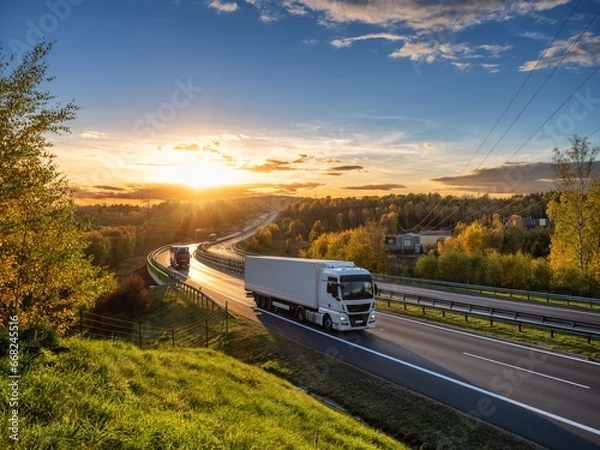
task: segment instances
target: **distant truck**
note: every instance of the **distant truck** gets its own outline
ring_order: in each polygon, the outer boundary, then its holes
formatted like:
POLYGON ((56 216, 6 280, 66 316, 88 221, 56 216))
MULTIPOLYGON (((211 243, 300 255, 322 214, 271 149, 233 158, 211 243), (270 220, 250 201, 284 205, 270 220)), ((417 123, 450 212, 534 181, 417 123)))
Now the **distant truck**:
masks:
POLYGON ((368 329, 375 327, 375 305, 374 296, 376 287, 373 282, 371 274, 365 269, 357 267, 352 261, 318 260, 295 258, 269 257, 256 257, 246 256, 245 261, 245 288, 249 296, 253 296, 258 307, 269 310, 277 308, 291 312, 301 321, 311 322, 320 325, 329 331, 333 329, 343 331, 368 329))
POLYGON ((216 233, 212 233, 210 234, 209 235, 209 241, 214 242, 217 240, 217 235, 216 233))
POLYGON ((189 247, 187 246, 170 246, 170 262, 171 266, 175 269, 182 270, 188 270, 190 266, 190 261, 191 257, 189 247))

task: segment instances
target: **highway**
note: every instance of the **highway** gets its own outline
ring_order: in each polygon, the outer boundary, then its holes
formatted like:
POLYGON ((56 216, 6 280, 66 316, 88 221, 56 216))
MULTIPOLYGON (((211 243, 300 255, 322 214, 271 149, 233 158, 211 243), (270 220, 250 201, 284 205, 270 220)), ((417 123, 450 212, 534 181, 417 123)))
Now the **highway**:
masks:
MULTIPOLYGON (((420 393, 549 448, 556 449, 599 449, 600 443, 600 364, 570 355, 558 354, 542 349, 450 329, 386 313, 378 313, 377 328, 363 333, 327 334, 317 327, 300 324, 289 318, 257 309, 251 298, 246 298, 243 281, 212 269, 194 260, 187 275, 189 284, 200 286, 205 293, 221 304, 227 304, 230 311, 258 322, 297 341, 420 393)), ((165 252, 157 256, 158 262, 165 263, 167 257, 165 252)))
MULTIPOLYGON (((378 313, 376 328, 363 333, 327 334, 317 327, 299 323, 287 317, 258 309, 250 298, 246 298, 243 281, 212 269, 194 259, 187 275, 189 284, 201 287, 204 292, 220 304, 227 304, 230 311, 260 323, 271 330, 436 400, 551 449, 600 449, 600 363, 583 359, 576 356, 556 353, 544 349, 477 335, 382 312, 378 313)), ((156 256, 159 262, 166 265, 168 256, 164 252, 156 256)), ((422 288, 406 287, 414 293, 422 288)), ((471 301, 474 296, 466 295, 471 301)))

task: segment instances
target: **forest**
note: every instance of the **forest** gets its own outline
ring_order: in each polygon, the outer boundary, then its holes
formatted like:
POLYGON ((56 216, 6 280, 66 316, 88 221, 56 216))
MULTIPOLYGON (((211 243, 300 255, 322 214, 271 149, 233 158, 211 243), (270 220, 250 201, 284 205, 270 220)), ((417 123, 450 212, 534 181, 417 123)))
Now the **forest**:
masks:
POLYGON ((349 259, 373 272, 501 287, 592 296, 600 296, 600 181, 591 175, 599 147, 591 147, 585 138, 573 137, 573 148, 562 151, 555 150, 554 159, 558 170, 563 170, 564 181, 571 184, 561 191, 514 196, 507 198, 442 196, 438 194, 391 195, 382 197, 299 199, 281 212, 275 222, 261 229, 244 243, 243 250, 256 253, 331 259, 349 259), (386 235, 417 233, 430 230, 451 230, 453 235, 419 258, 395 258, 385 246, 386 235), (546 219, 541 226, 530 218, 546 219))
POLYGON ((135 256, 145 256, 151 251, 161 246, 173 243, 188 243, 207 240, 210 233, 224 234, 235 231, 248 220, 274 208, 280 208, 289 201, 286 197, 274 197, 266 196, 262 197, 219 200, 201 200, 193 202, 168 201, 158 204, 145 206, 126 204, 107 205, 105 204, 77 206, 75 210, 76 217, 85 231, 84 238, 88 243, 85 252, 92 260, 94 264, 114 268, 120 263, 135 256))

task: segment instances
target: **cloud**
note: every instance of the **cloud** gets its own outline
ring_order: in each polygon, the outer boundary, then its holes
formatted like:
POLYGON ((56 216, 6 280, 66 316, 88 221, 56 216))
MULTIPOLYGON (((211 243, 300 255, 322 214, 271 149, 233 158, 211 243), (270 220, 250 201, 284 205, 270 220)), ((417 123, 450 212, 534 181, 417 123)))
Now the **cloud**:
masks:
POLYGON ((124 192, 128 190, 120 186, 104 185, 97 185, 92 188, 97 189, 104 191, 124 192))
POLYGON ((188 144, 182 144, 174 146, 175 151, 176 150, 193 151, 200 150, 201 147, 197 144, 195 143, 192 143, 188 144))
POLYGON ((296 193, 302 191, 314 189, 319 187, 324 186, 324 183, 312 182, 301 183, 296 181, 295 183, 283 184, 278 184, 272 185, 271 189, 274 189, 276 194, 277 193, 285 194, 290 193, 296 193))
POLYGON ((307 8, 305 6, 298 2, 294 0, 284 0, 283 2, 283 6, 290 14, 300 16, 304 16, 308 14, 309 12, 307 8))
MULTIPOLYGON (((289 0, 283 3, 288 12, 293 8, 303 8, 321 15, 321 23, 358 23, 388 27, 395 25, 410 28, 420 33, 437 33, 443 31, 458 31, 490 21, 501 22, 516 16, 537 14, 567 3, 570 0, 514 0, 510 1, 488 0, 466 0, 447 2, 417 2, 413 0, 362 0, 350 1, 328 0, 289 0)), ((264 5, 272 2, 267 0, 252 0, 250 3, 264 5)))
POLYGON ((545 42, 549 42, 551 38, 546 34, 539 31, 525 31, 527 32, 518 33, 517 36, 538 41, 545 42))
POLYGON ((109 136, 105 133, 87 128, 84 131, 79 134, 79 137, 83 138, 92 139, 108 139, 109 136))
POLYGON ((573 36, 568 39, 555 42, 545 53, 542 60, 538 64, 538 60, 533 60, 527 61, 519 67, 519 71, 529 71, 542 69, 555 66, 560 63, 566 66, 571 66, 590 67, 597 66, 600 62, 600 35, 594 35, 592 32, 586 31, 579 40, 579 34, 573 36))
POLYGON ((338 171, 342 171, 362 170, 365 168, 363 166, 359 165, 341 165, 343 166, 338 166, 330 168, 329 171, 340 172, 338 171))
POLYGON ((343 189, 351 190, 375 190, 388 191, 398 189, 406 189, 405 185, 390 183, 385 184, 374 184, 354 186, 348 186, 343 189))
POLYGON ((397 41, 405 41, 408 39, 404 36, 398 35, 390 33, 373 33, 365 35, 352 37, 341 38, 331 41, 331 45, 337 48, 350 47, 353 43, 366 40, 377 39, 381 39, 394 42, 397 41))
POLYGON ((249 171, 263 173, 269 173, 279 171, 285 171, 296 170, 296 168, 290 167, 291 162, 272 159, 268 159, 266 163, 258 165, 247 166, 243 168, 249 171))
POLYGON ((153 183, 141 184, 129 184, 124 187, 119 187, 107 185, 89 186, 72 186, 74 198, 81 203, 93 201, 97 203, 101 202, 119 200, 125 203, 154 200, 162 201, 175 199, 185 201, 195 201, 211 199, 237 198, 241 197, 254 196, 258 194, 274 194, 289 195, 323 186, 323 183, 311 182, 302 183, 295 182, 293 183, 272 183, 237 185, 202 188, 195 188, 185 185, 153 183))
POLYGON ((224 2, 220 0, 212 0, 212 1, 208 3, 208 6, 214 9, 219 13, 230 13, 235 12, 238 8, 239 7, 237 3, 233 2, 224 2))
POLYGON ((290 14, 294 14, 298 7, 303 7, 300 3, 292 1, 286 1, 286 9, 283 9, 277 5, 273 4, 270 0, 247 0, 245 1, 255 7, 259 12, 259 17, 262 22, 269 23, 279 20, 282 16, 282 12, 286 10, 290 14))
POLYGON ((492 64, 482 63, 481 66, 482 68, 490 73, 498 73, 499 71, 499 65, 497 64, 492 64))
MULTIPOLYGON (((505 44, 491 43, 475 46, 457 42, 457 33, 488 23, 503 23, 516 18, 529 18, 537 21, 544 20, 544 13, 567 4, 571 0, 467 0, 440 2, 403 0, 245 0, 259 11, 261 21, 268 22, 278 20, 286 15, 299 15, 312 17, 319 23, 328 27, 351 24, 366 25, 380 29, 358 36, 340 37, 329 42, 336 48, 350 47, 356 42, 368 40, 384 40, 390 42, 403 42, 402 46, 391 53, 389 57, 431 63, 447 60, 460 70, 465 70, 471 67, 463 58, 497 58, 512 47, 505 44), (404 32, 399 34, 389 31, 399 29, 404 32)), ((593 65, 589 57, 597 47, 593 46, 586 54, 570 58, 571 64, 578 64, 583 60, 585 66, 593 65)), ((543 34, 526 32, 520 35, 532 39, 544 39, 543 34)), ((529 62, 524 64, 522 70, 529 70, 529 62)))
POLYGON ((498 58, 501 53, 509 50, 513 47, 509 45, 494 45, 486 44, 475 46, 471 46, 466 43, 456 43, 429 41, 421 41, 419 42, 407 42, 400 48, 389 55, 392 58, 406 58, 415 61, 423 61, 428 63, 432 63, 439 59, 451 61, 457 67, 462 70, 468 67, 467 63, 459 61, 466 59, 498 58))
MULTIPOLYGON (((499 167, 479 169, 467 175, 440 177, 431 180, 459 190, 474 192, 481 192, 503 194, 512 194, 542 192, 556 190, 556 174, 552 163, 540 162, 532 163, 506 163, 499 167)), ((600 165, 597 164, 599 170, 600 165)))

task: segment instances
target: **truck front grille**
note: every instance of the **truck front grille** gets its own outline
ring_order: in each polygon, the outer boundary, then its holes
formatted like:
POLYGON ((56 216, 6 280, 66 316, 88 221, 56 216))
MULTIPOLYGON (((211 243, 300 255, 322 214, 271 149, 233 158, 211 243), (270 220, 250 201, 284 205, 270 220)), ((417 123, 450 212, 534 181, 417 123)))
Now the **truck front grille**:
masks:
POLYGON ((349 313, 368 312, 371 308, 371 304, 369 303, 365 303, 367 304, 362 304, 346 305, 349 313))

